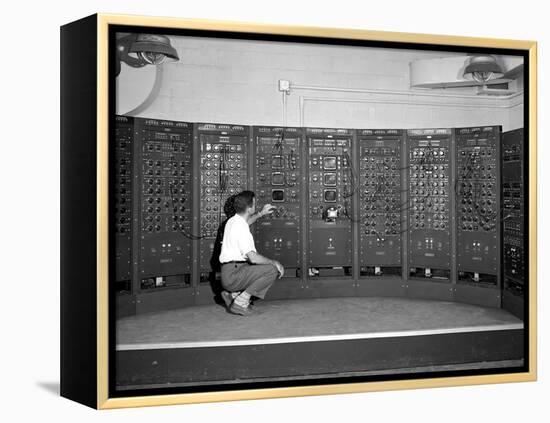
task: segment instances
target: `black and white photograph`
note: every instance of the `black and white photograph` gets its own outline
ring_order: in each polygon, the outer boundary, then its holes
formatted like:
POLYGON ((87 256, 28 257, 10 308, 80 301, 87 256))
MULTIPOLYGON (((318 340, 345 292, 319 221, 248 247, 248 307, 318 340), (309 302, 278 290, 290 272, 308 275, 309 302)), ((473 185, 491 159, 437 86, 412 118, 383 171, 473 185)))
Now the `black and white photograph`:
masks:
POLYGON ((516 50, 345 40, 151 28, 115 27, 110 35, 110 85, 113 89, 109 119, 109 208, 111 322, 113 330, 111 396, 291 386, 523 372, 528 368, 528 147, 525 128, 528 75, 526 53, 516 50))

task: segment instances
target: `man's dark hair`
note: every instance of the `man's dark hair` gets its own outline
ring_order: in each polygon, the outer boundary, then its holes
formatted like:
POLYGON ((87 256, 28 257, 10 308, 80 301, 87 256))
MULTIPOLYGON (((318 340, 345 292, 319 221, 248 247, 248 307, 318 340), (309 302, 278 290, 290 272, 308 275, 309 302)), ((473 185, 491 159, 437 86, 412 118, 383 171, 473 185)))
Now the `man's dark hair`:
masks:
POLYGON ((233 203, 233 207, 236 213, 244 213, 249 206, 250 208, 253 204, 253 200, 255 196, 254 192, 246 190, 235 195, 233 203))

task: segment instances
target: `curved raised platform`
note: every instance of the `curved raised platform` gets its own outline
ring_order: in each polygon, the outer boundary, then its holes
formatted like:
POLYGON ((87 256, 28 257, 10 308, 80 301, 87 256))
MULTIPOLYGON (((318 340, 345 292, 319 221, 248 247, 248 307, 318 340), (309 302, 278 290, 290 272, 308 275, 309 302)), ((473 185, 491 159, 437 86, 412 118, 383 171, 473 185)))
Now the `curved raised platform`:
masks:
POLYGON ((267 301, 257 304, 258 314, 248 318, 228 314, 223 307, 215 305, 193 307, 122 318, 117 321, 117 389, 131 389, 142 386, 184 386, 189 384, 254 380, 268 377, 289 378, 338 373, 362 373, 392 369, 523 359, 523 322, 504 310, 453 302, 397 298, 349 298, 342 297, 298 300, 267 301))
POLYGON ((246 345, 259 344, 386 337, 391 336, 407 336, 424 334, 470 332, 488 330, 523 329, 523 322, 502 309, 488 308, 453 302, 395 298, 326 298, 299 300, 261 301, 256 306, 259 313, 249 318, 228 314, 223 307, 217 305, 192 307, 123 318, 117 321, 117 350, 165 348, 188 348, 210 346, 246 345))

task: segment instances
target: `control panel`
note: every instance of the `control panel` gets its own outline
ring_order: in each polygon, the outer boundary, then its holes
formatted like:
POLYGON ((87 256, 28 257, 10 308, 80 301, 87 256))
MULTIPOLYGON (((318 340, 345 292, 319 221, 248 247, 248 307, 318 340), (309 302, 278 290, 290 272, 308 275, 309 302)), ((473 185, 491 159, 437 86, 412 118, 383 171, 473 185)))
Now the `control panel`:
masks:
POLYGON ((514 294, 523 296, 524 290, 526 260, 525 255, 525 225, 524 178, 524 138, 523 127, 516 130, 504 133, 502 137, 502 170, 501 174, 502 188, 502 201, 503 205, 502 220, 504 289, 514 294))
POLYGON ((255 192, 258 212, 268 202, 276 208, 273 213, 259 219, 250 227, 259 253, 284 264, 287 288, 322 290, 334 281, 354 293, 360 280, 369 289, 385 277, 384 282, 409 278, 414 284, 395 284, 413 291, 429 289, 434 296, 450 294, 447 285, 425 284, 426 279, 457 282, 450 295, 465 298, 475 291, 471 285, 483 287, 483 295, 521 317, 526 273, 526 223, 524 146, 522 128, 502 134, 499 125, 449 129, 363 129, 307 128, 178 122, 156 119, 115 116, 111 151, 110 225, 114 250, 116 292, 138 296, 117 295, 117 301, 142 310, 154 309, 160 298, 172 298, 171 307, 211 300, 206 284, 217 279, 224 222, 233 215, 231 196, 248 189, 255 192), (175 297, 160 288, 181 287, 175 297), (502 280, 504 293, 497 290, 502 280))
POLYGON ((499 178, 498 168, 500 145, 500 127, 489 126, 485 127, 459 128, 455 130, 456 158, 456 182, 455 186, 457 222, 457 260, 458 280, 467 282, 496 284, 499 264, 499 244, 500 198, 498 182, 499 178))
POLYGON ((360 178, 360 219, 359 230, 360 250, 359 254, 360 270, 361 274, 378 276, 384 274, 401 274, 401 242, 402 236, 401 213, 404 208, 401 184, 402 157, 401 153, 404 139, 403 130, 394 129, 358 130, 360 178))
POLYGON ((133 118, 122 116, 115 116, 115 123, 114 173, 114 220, 113 224, 115 235, 115 272, 118 291, 131 291, 132 248, 133 184, 133 157, 134 133, 133 118))
POLYGON ((354 221, 353 198, 357 191, 356 173, 353 168, 352 155, 352 145, 355 131, 348 129, 306 128, 306 141, 308 156, 308 208, 309 214, 308 237, 309 241, 308 250, 309 276, 351 276, 352 254, 352 221, 354 221))
POLYGON ((136 133, 140 140, 141 158, 139 166, 141 172, 140 247, 140 276, 142 289, 190 283, 192 262, 191 257, 192 241, 194 237, 192 229, 192 143, 193 137, 192 124, 188 123, 153 119, 136 119, 136 133), (182 276, 179 278, 168 278, 174 275, 182 276))
POLYGON ((270 204, 275 207, 274 212, 258 220, 254 225, 254 235, 256 247, 263 255, 279 261, 285 268, 285 276, 300 276, 301 269, 302 233, 300 213, 302 209, 302 177, 304 171, 302 161, 302 129, 285 127, 254 127, 253 140, 255 158, 254 175, 254 191, 256 195, 257 205, 256 209, 260 211, 264 204, 270 204))
POLYGON ((451 157, 451 149, 452 131, 448 129, 416 129, 407 131, 408 139, 408 172, 409 176, 408 199, 409 258, 410 276, 446 278, 450 278, 450 250, 451 246, 450 203, 450 194, 452 190, 451 157))
POLYGON ((196 125, 196 135, 200 148, 200 266, 201 280, 207 280, 219 261, 219 253, 214 254, 217 238, 219 238, 218 229, 228 217, 224 211, 228 198, 248 188, 248 168, 247 164, 250 140, 249 127, 237 125, 213 124, 206 123, 196 125))

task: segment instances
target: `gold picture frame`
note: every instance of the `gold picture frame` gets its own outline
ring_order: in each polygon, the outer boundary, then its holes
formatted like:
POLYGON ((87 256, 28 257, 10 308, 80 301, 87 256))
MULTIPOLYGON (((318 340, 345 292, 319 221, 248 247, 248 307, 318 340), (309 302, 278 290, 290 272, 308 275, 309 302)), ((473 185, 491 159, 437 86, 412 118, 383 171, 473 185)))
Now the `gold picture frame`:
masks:
POLYGON ((74 287, 75 281, 71 252, 75 242, 66 234, 82 226, 77 217, 70 217, 70 203, 78 201, 69 187, 63 185, 64 177, 79 177, 72 161, 77 153, 66 146, 79 135, 78 129, 64 130, 62 136, 62 198, 62 221, 65 228, 62 232, 62 265, 67 267, 62 274, 62 395, 98 409, 178 404, 362 392, 533 381, 537 379, 537 178, 537 42, 526 41, 409 33, 372 31, 359 29, 327 28, 260 24, 191 19, 98 14, 84 20, 69 24, 62 28, 62 82, 68 85, 62 89, 62 98, 67 107, 62 109, 62 128, 75 127, 75 108, 79 101, 88 101, 87 109, 81 112, 91 114, 92 104, 95 96, 95 115, 94 126, 96 141, 92 149, 95 155, 94 191, 95 209, 89 216, 88 224, 95 224, 95 247, 83 264, 91 266, 86 270, 93 273, 95 297, 86 300, 93 310, 86 307, 81 316, 82 323, 95 330, 94 335, 73 321, 77 312, 74 305, 68 305, 80 299, 74 287), (326 38, 344 40, 360 40, 392 43, 522 50, 528 59, 528 121, 524 122, 528 129, 529 203, 529 245, 528 336, 528 371, 513 373, 457 376, 333 384, 174 394, 115 397, 109 395, 109 346, 112 339, 109 334, 109 248, 108 208, 109 198, 109 120, 112 113, 109 109, 109 48, 109 28, 112 26, 146 27, 171 30, 179 29, 326 38), (95 41, 96 49, 87 55, 96 68, 87 70, 91 76, 84 82, 79 82, 87 64, 76 65, 72 60, 77 47, 70 39, 80 35, 86 39, 95 41), (75 382, 84 365, 94 367, 95 383, 85 377, 80 383, 75 382), (78 87, 80 83, 84 88, 83 100, 70 97, 70 91, 78 87), (76 360, 74 356, 82 353, 92 341, 95 351, 76 360))

